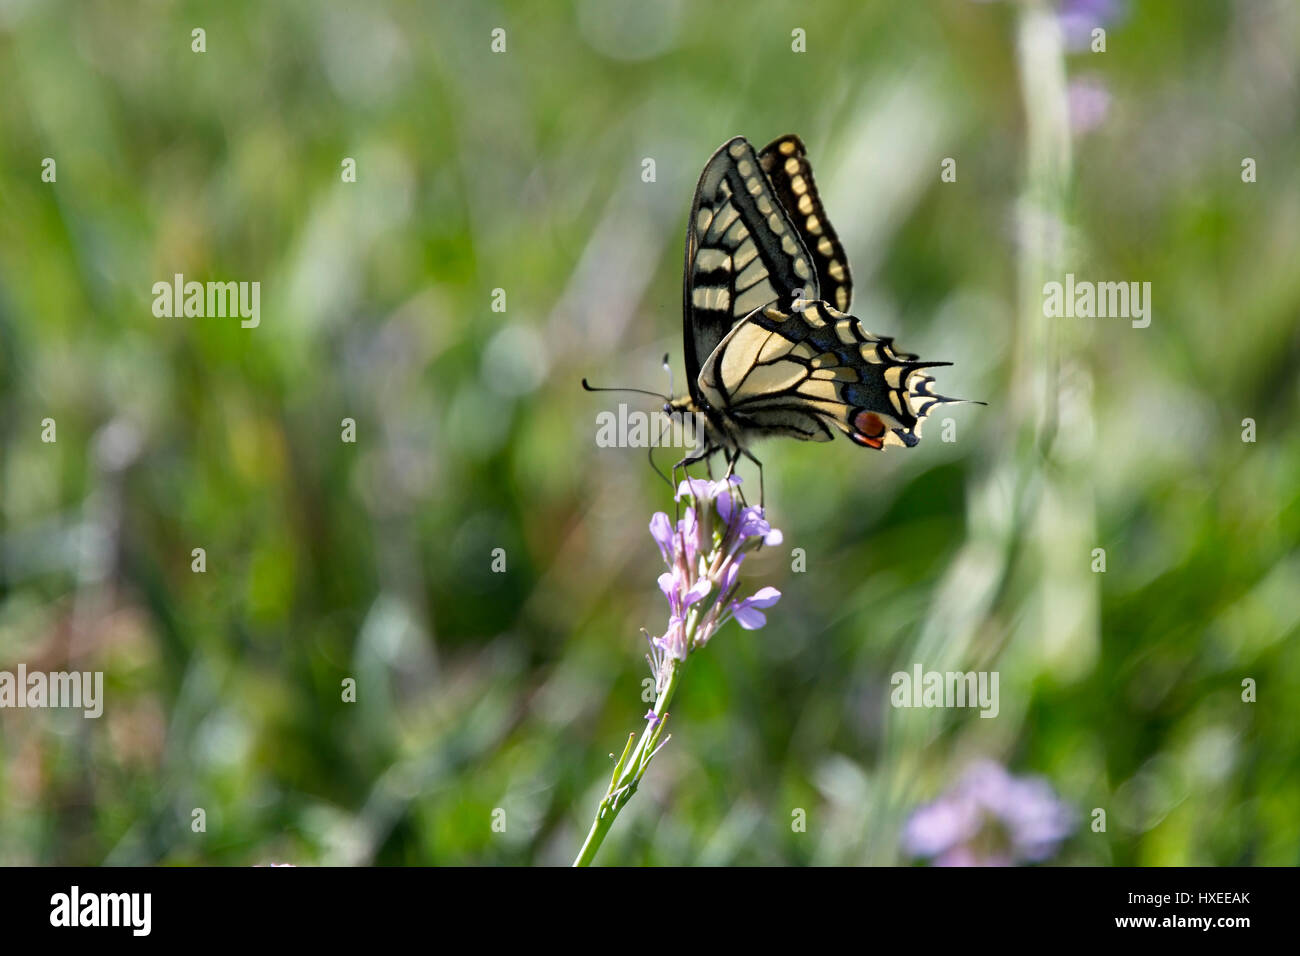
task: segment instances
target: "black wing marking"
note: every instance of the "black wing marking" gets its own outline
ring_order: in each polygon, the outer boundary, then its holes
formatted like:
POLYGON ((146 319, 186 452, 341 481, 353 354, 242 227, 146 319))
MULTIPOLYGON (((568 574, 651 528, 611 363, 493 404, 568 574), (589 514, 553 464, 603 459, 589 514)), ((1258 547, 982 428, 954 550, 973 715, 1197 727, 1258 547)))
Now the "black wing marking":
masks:
POLYGON ((721 146, 707 162, 697 186, 688 221, 684 273, 684 318, 685 364, 691 397, 699 401, 698 375, 704 363, 735 324, 756 309, 780 301, 790 303, 797 295, 817 299, 819 289, 812 259, 798 231, 767 178, 751 145, 742 137, 736 137, 721 146))
POLYGON ((852 278, 845 252, 820 199, 803 143, 798 136, 789 133, 767 145, 759 154, 760 163, 810 253, 819 281, 821 298, 842 312, 848 312, 852 299, 852 278))
POLYGON ((829 440, 834 427, 862 446, 881 449, 886 445, 915 446, 919 441, 923 420, 939 404, 961 402, 931 392, 933 380, 924 370, 948 362, 919 362, 916 355, 894 351, 891 338, 868 333, 856 317, 839 312, 823 302, 798 301, 788 310, 774 305, 755 312, 732 330, 707 361, 700 376, 704 399, 731 417, 742 429, 820 441, 829 440))

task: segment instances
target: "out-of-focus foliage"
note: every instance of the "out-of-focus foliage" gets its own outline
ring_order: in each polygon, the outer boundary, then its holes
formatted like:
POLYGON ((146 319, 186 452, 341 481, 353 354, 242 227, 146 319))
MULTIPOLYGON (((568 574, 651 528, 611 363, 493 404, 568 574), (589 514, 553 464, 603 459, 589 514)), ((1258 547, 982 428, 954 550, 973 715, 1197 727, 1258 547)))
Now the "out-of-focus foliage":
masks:
POLYGON ((1300 843, 1300 431, 1300 166, 1300 10, 1285 0, 1230 4, 1133 0, 1107 20, 1107 52, 1037 50, 1048 16, 1018 3, 708 3, 584 0, 573 3, 94 3, 3 0, 0 20, 0 669, 103 670, 108 698, 98 721, 66 711, 0 710, 0 863, 567 863, 578 848, 618 750, 645 713, 642 628, 665 625, 648 517, 671 501, 640 450, 597 448, 595 417, 621 397, 582 393, 578 379, 665 388, 659 357, 671 351, 681 390, 680 289, 684 218, 700 166, 728 136, 802 135, 858 280, 854 314, 924 357, 957 362, 937 375, 942 392, 989 402, 945 410, 914 451, 776 442, 761 447, 771 517, 787 540, 746 563, 747 580, 785 592, 762 632, 728 629, 691 662, 672 708, 673 737, 601 851, 601 863, 896 863, 905 815, 982 757, 1049 779, 1080 822, 1056 860, 1082 864, 1295 864, 1300 843), (1150 281, 1155 308, 1149 329, 1118 319, 1043 319, 1035 285, 1046 262, 1081 279, 1150 281), (914 666, 1000 672, 1000 715, 890 708, 890 674, 914 666), (261 282, 261 327, 221 318, 155 318, 151 287, 180 273, 188 279, 261 282), (1036 181, 1034 97, 1072 83, 1073 132, 1036 181), (1258 162, 1258 182, 1242 183, 1242 158, 1258 162), (42 419, 57 420, 57 443, 41 442, 42 419), (1106 833, 1089 828, 1093 807, 1107 810, 1106 833), (342 419, 356 419, 357 442, 340 441, 342 419))

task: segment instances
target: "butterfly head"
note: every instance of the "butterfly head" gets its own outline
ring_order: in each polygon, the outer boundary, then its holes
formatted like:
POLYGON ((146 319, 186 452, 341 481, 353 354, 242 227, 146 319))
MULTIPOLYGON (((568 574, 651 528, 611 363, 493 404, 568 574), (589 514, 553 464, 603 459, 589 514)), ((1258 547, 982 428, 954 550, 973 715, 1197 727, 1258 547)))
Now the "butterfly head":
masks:
POLYGON ((683 416, 697 413, 699 410, 695 403, 689 395, 685 395, 678 398, 666 402, 663 407, 663 413, 670 417, 683 416))

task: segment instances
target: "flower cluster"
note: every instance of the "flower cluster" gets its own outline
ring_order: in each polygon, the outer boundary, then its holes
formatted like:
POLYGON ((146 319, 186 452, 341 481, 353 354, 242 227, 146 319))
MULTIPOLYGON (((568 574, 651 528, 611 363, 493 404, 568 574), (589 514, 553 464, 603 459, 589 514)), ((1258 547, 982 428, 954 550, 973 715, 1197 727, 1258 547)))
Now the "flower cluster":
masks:
POLYGON ((904 849, 913 856, 931 858, 939 866, 1007 866, 1022 862, 1040 862, 1053 855, 1074 826, 1071 812, 1044 779, 1013 777, 1001 766, 988 760, 973 765, 952 789, 937 800, 917 810, 908 821, 903 834, 904 849))
POLYGON ((705 645, 720 626, 733 617, 741 627, 750 630, 761 628, 767 621, 762 609, 775 605, 781 594, 775 587, 765 587, 743 600, 737 600, 739 572, 747 554, 763 544, 774 545, 782 543, 781 531, 771 528, 760 507, 745 505, 738 492, 739 476, 715 482, 692 478, 680 484, 676 500, 691 499, 675 527, 668 515, 660 511, 652 517, 649 528, 669 570, 659 577, 659 586, 669 601, 670 615, 667 629, 660 638, 647 635, 651 645, 650 665, 658 686, 662 691, 668 660, 684 661, 689 654, 705 645))

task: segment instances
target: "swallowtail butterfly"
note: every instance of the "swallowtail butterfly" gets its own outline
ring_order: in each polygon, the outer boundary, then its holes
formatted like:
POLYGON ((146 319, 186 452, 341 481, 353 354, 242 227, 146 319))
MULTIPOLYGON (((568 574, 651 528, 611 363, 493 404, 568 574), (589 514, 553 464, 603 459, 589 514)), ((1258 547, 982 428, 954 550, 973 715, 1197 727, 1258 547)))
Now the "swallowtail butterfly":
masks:
POLYGON ((761 466, 747 447, 756 438, 778 435, 813 441, 830 441, 836 429, 864 447, 913 446, 919 442, 922 422, 936 405, 961 401, 935 394, 926 369, 951 363, 917 361, 918 356, 894 350, 891 337, 873 335, 850 313, 852 282, 844 250, 822 206, 801 139, 786 134, 756 154, 748 140, 738 136, 721 145, 704 167, 691 204, 685 247, 683 316, 688 394, 664 405, 669 414, 695 414, 704 427, 703 447, 677 464, 679 468, 722 451, 731 472, 742 454, 761 466))

